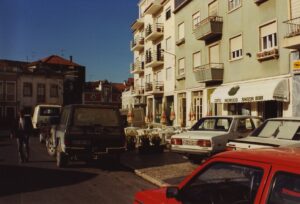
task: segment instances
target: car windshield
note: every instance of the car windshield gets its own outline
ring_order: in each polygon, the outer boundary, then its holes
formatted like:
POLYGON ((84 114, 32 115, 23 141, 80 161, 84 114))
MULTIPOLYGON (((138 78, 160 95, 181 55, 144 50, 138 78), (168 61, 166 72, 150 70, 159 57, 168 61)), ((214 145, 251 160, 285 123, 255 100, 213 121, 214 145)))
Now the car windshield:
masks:
POLYGON ((279 139, 296 140, 300 140, 300 130, 299 125, 300 127, 300 121, 284 120, 270 120, 266 122, 254 132, 252 136, 262 137, 265 138, 271 138, 271 137, 279 139))
POLYGON ((212 117, 213 118, 203 118, 198 121, 191 129, 191 131, 228 131, 228 130, 230 127, 232 120, 231 118, 227 118, 225 117, 221 118, 215 117, 216 118, 212 117))
POLYGON ((60 112, 60 108, 58 107, 41 107, 40 110, 40 116, 59 116, 60 112))
POLYGON ((79 126, 102 125, 100 126, 115 126, 119 125, 119 120, 118 116, 117 111, 113 109, 87 108, 76 108, 74 112, 74 119, 73 121, 74 125, 79 126))

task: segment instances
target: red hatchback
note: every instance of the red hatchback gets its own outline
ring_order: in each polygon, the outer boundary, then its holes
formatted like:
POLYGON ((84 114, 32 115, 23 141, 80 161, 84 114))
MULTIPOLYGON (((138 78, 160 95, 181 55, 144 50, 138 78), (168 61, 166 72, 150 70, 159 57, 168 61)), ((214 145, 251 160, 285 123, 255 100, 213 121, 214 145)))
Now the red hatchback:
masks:
POLYGON ((270 149, 248 150, 228 152, 221 153, 212 157, 200 166, 178 186, 138 192, 135 197, 134 204, 150 204, 161 203, 176 204, 181 203, 196 204, 296 204, 300 204, 300 148, 279 148, 277 149, 270 149))

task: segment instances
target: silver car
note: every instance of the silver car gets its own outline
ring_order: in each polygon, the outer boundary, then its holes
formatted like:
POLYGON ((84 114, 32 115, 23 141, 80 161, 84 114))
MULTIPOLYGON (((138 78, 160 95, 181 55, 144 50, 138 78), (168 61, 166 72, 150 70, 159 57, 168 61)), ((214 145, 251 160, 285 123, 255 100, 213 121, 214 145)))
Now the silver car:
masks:
POLYGON ((262 118, 254 116, 248 116, 234 115, 232 116, 218 116, 204 117, 194 124, 191 129, 185 132, 175 135, 171 136, 171 151, 187 155, 190 159, 195 155, 200 155, 209 156, 212 154, 220 152, 225 150, 228 140, 246 137, 250 133, 262 123, 262 118))

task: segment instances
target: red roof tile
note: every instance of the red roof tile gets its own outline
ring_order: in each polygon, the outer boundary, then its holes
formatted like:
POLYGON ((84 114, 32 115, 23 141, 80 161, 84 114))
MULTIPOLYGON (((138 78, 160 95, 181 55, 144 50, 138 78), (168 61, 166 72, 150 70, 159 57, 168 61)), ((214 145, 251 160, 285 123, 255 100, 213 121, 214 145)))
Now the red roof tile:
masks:
POLYGON ((58 65, 75 66, 82 66, 78 64, 70 61, 71 60, 68 60, 56 55, 51 55, 51 56, 44 58, 38 61, 32 63, 31 65, 34 65, 40 63, 53 64, 58 65))

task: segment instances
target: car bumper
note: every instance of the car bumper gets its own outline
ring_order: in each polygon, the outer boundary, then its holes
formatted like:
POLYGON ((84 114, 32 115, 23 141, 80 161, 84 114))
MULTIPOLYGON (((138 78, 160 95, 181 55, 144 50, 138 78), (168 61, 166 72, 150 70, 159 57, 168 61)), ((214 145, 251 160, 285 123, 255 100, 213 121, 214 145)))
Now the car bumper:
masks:
POLYGON ((212 150, 208 149, 207 150, 203 149, 185 149, 172 146, 171 148, 171 152, 180 153, 178 154, 193 155, 210 155, 212 154, 212 150))
POLYGON ((67 147, 66 146, 65 151, 67 154, 76 155, 95 155, 112 154, 120 154, 124 152, 125 152, 126 148, 124 147, 108 147, 103 150, 95 150, 95 151, 89 148, 83 147, 67 147))

